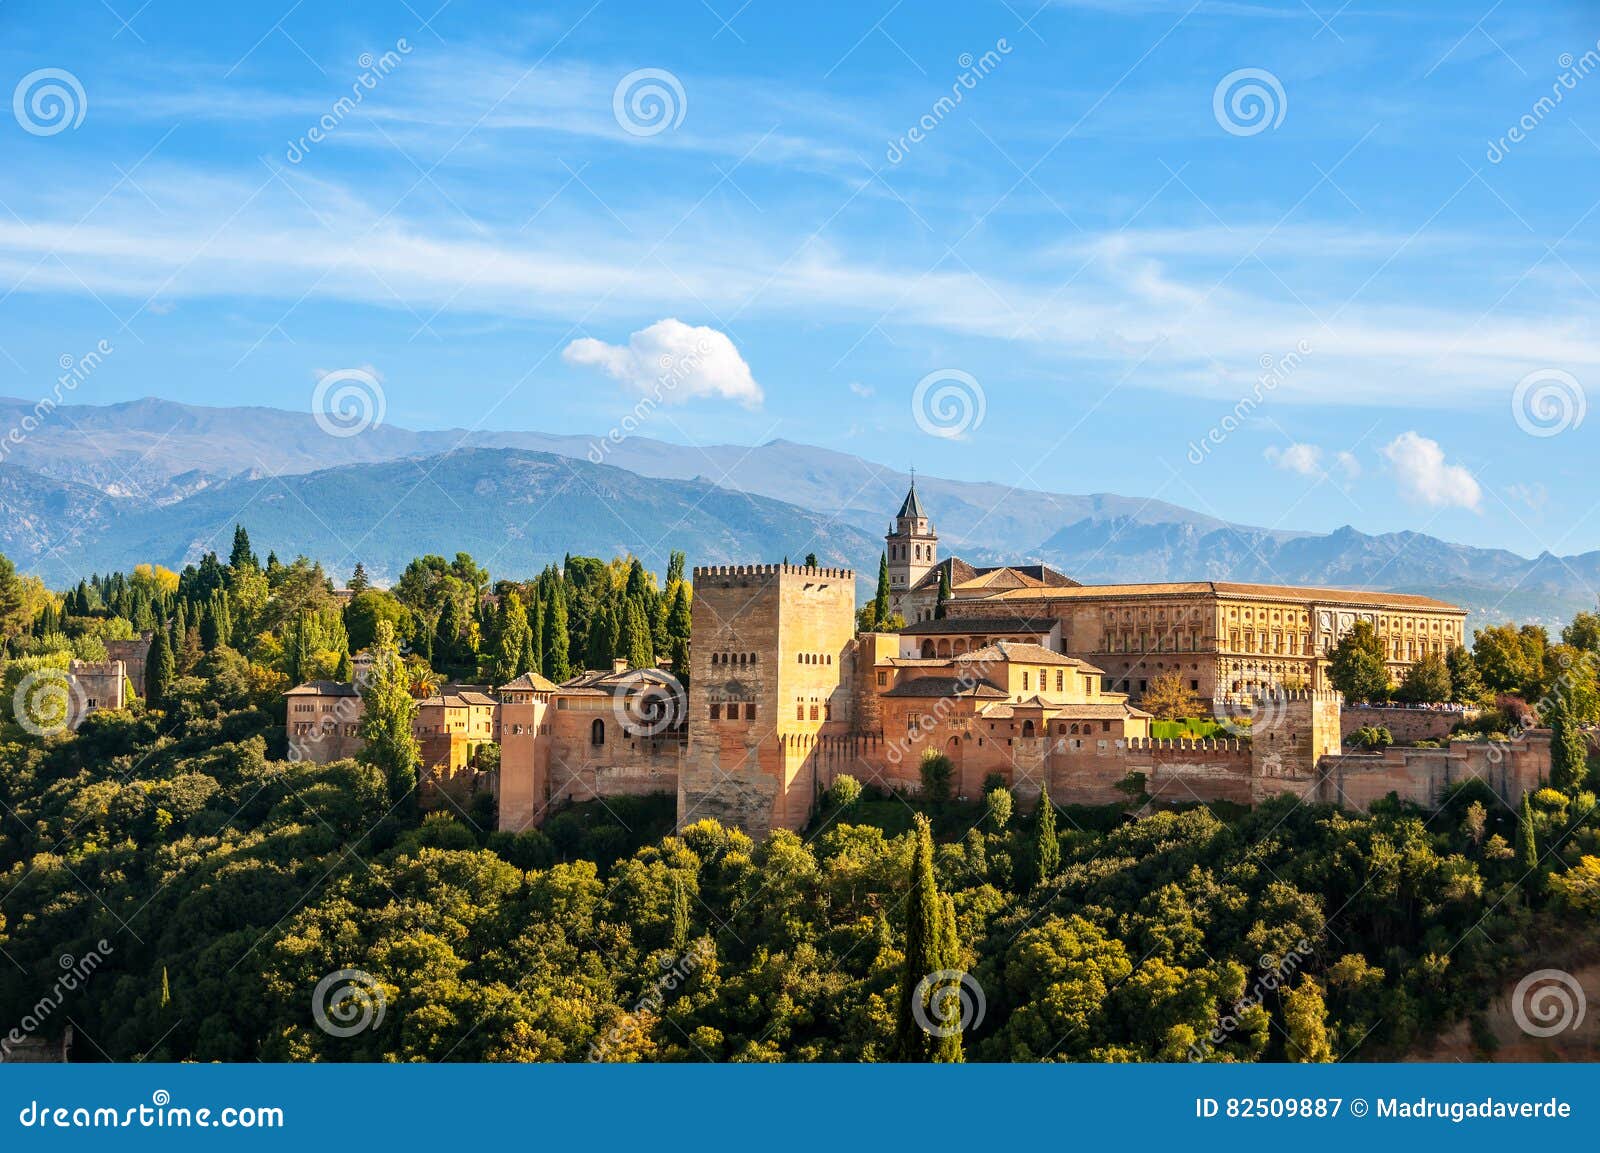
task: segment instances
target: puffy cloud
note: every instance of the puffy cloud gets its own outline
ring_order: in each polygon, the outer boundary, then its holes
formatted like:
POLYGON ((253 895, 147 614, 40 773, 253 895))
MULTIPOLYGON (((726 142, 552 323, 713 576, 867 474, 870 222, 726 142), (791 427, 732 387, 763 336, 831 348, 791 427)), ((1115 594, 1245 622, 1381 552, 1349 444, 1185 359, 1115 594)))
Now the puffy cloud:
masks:
POLYGON ((1402 494, 1431 506, 1477 509, 1481 499, 1481 487, 1468 470, 1462 466, 1447 464, 1441 445, 1411 430, 1399 436, 1381 450, 1390 463, 1402 494))
POLYGON ((1270 445, 1265 451, 1265 458, 1276 467, 1310 477, 1321 477, 1324 473, 1322 466, 1322 451, 1318 446, 1302 443, 1292 443, 1285 448, 1270 445))
POLYGON ((1361 475, 1362 469, 1359 461, 1355 455, 1348 451, 1341 451, 1336 454, 1335 463, 1348 479, 1353 480, 1361 475))
POLYGON ((614 345, 592 338, 576 339, 563 350, 563 359, 570 364, 597 368, 629 389, 655 397, 666 404, 698 397, 712 397, 734 400, 750 408, 760 407, 764 393, 728 336, 710 327, 688 325, 669 317, 630 335, 627 345, 614 345))

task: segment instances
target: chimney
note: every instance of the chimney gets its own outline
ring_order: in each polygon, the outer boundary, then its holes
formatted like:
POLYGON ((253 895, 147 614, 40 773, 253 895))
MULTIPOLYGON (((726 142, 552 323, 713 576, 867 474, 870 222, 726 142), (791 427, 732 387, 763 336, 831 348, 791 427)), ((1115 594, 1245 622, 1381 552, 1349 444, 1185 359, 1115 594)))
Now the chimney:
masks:
POLYGON ((629 666, 628 661, 624 658, 614 658, 612 670, 613 673, 620 673, 628 671, 629 666))

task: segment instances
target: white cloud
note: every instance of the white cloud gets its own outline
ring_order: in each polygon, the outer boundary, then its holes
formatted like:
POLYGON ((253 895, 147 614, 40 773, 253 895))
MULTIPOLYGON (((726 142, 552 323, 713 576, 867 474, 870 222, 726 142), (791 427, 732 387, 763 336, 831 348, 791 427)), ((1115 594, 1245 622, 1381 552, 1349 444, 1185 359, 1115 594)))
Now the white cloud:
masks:
POLYGON ((875 394, 875 389, 871 386, 862 383, 858 381, 851 381, 848 385, 849 390, 856 395, 863 398, 872 398, 875 394))
POLYGON ((1396 438, 1381 450, 1391 464, 1401 493, 1407 497, 1435 507, 1477 509, 1481 498, 1481 487, 1465 467, 1448 464, 1440 443, 1409 430, 1396 438))
POLYGON ((712 397, 734 400, 752 409, 761 406, 764 393, 728 336, 710 327, 688 325, 669 317, 631 335, 627 345, 612 345, 591 337, 573 341, 563 350, 563 359, 570 364, 596 368, 631 390, 657 397, 662 403, 674 403, 697 397, 712 397))
POLYGON ((1319 477, 1325 474, 1322 465, 1322 450, 1315 445, 1300 443, 1292 443, 1285 448, 1270 445, 1264 452, 1266 459, 1277 467, 1309 477, 1319 477))
POLYGON ((1341 451, 1336 454, 1335 461, 1336 465, 1344 474, 1347 479, 1353 480, 1359 477, 1363 471, 1359 461, 1355 455, 1348 451, 1341 451))

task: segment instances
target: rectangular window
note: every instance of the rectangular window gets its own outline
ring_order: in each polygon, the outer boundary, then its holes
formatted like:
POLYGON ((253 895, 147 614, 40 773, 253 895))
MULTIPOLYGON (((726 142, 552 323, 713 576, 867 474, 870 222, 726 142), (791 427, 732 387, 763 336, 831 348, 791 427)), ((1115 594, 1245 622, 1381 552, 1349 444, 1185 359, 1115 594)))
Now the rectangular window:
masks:
POLYGON ((796 721, 802 721, 805 719, 805 710, 803 704, 797 703, 796 708, 796 721))
POLYGON ((888 676, 887 672, 879 671, 877 674, 877 683, 879 687, 885 687, 887 684, 888 676))
POLYGON ((810 708, 810 720, 814 721, 819 719, 819 709, 817 705, 813 704, 810 708))
POLYGON ((1064 687, 1064 675, 1063 671, 1058 669, 1056 673, 1056 683, 1055 688, 1058 693, 1062 692, 1064 687))
POLYGON ((709 706, 709 719, 715 721, 720 719, 721 708, 720 704, 714 703, 709 706))
POLYGON ((745 720, 752 720, 756 719, 756 703, 745 703, 744 714, 745 720))

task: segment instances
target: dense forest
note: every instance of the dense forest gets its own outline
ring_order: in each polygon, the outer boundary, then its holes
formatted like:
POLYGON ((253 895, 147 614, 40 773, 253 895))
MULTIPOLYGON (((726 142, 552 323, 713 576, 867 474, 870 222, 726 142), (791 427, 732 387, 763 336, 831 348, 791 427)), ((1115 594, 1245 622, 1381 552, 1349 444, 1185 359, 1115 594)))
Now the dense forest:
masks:
POLYGON ((347 674, 354 654, 373 648, 413 694, 448 680, 495 680, 534 668, 553 678, 612 660, 685 662, 691 596, 679 557, 662 582, 635 562, 573 557, 527 581, 494 581, 468 556, 419 558, 390 591, 364 587, 341 606, 325 573, 303 560, 258 562, 242 529, 228 560, 211 556, 177 574, 146 567, 51 592, 0 563, 0 616, 8 696, 31 674, 104 654, 105 641, 154 631, 149 673, 127 709, 93 714, 73 733, 9 709, 0 725, 0 1027, 48 1037, 75 1030, 74 1059, 584 1061, 1036 1060, 1313 1061, 1399 1057, 1462 1020, 1477 1023, 1495 992, 1530 969, 1592 960, 1600 908, 1600 829, 1583 725, 1593 719, 1597 618, 1581 616, 1554 642, 1538 629, 1485 630, 1445 671, 1486 710, 1460 739, 1514 738, 1534 713, 1557 726, 1558 776, 1513 812, 1480 784, 1454 788, 1436 812, 1390 802, 1363 816, 1282 799, 1247 812, 1226 806, 1154 809, 1140 795, 1104 809, 1021 803, 995 781, 977 804, 953 801, 938 763, 925 765, 926 790, 907 797, 841 777, 801 835, 780 832, 759 843, 707 820, 674 833, 672 797, 573 806, 523 835, 495 833, 492 811, 418 814, 401 743, 326 766, 286 760, 282 691, 296 680, 347 674), (319 1003, 329 979, 356 971, 356 999, 319 1003))

